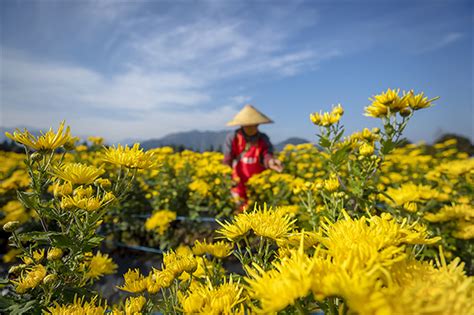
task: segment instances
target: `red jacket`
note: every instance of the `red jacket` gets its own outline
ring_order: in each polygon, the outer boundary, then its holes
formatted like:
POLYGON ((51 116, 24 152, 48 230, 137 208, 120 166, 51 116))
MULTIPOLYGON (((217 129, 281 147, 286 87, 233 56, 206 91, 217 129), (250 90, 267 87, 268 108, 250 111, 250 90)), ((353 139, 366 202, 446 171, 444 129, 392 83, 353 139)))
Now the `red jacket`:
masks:
POLYGON ((224 163, 232 167, 233 167, 233 177, 239 181, 236 187, 233 188, 232 192, 239 195, 242 199, 246 200, 247 198, 245 185, 249 178, 256 174, 260 173, 268 167, 268 162, 273 156, 273 147, 267 135, 260 132, 253 136, 246 136, 242 128, 237 130, 233 133, 228 135, 225 145, 224 152, 224 163))

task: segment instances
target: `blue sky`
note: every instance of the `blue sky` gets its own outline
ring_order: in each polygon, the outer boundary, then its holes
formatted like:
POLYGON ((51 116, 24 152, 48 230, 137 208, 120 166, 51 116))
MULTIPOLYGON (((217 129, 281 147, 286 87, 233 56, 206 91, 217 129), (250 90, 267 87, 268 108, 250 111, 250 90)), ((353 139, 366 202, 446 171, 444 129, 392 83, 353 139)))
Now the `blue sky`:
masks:
POLYGON ((294 136, 315 140, 316 128, 308 121, 310 112, 330 109, 332 104, 340 103, 347 109, 343 121, 349 132, 379 125, 378 120, 363 116, 363 108, 370 103, 367 98, 389 88, 412 89, 441 97, 433 108, 417 112, 406 132, 408 139, 430 141, 445 132, 452 132, 473 138, 473 4, 469 1, 142 1, 7 1, 1 1, 1 95, 0 122, 3 127, 26 126, 48 128, 65 119, 76 135, 102 135, 112 142, 127 138, 144 139, 160 137, 168 133, 195 129, 220 130, 245 103, 251 103, 275 120, 275 124, 261 127, 276 142, 294 136))

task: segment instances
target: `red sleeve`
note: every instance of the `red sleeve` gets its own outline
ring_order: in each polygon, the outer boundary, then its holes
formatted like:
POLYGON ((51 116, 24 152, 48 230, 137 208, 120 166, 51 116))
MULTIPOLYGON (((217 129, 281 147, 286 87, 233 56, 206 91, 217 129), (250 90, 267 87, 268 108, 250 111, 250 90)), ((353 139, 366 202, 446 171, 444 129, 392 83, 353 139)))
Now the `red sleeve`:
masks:
POLYGON ((261 139, 263 140, 263 148, 262 152, 263 160, 264 167, 267 168, 269 167, 269 160, 273 158, 273 146, 269 139, 269 138, 266 134, 262 133, 261 139))

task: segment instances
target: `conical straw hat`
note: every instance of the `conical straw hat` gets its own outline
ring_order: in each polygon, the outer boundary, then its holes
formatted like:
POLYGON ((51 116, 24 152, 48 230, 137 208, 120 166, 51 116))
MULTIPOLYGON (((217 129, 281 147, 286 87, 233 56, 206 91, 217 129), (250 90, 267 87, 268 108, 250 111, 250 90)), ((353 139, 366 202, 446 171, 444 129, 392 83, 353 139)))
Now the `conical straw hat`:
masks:
POLYGON ((251 125, 264 124, 273 123, 273 121, 265 115, 259 111, 253 106, 248 104, 238 113, 237 113, 231 121, 227 123, 227 126, 244 126, 251 125))

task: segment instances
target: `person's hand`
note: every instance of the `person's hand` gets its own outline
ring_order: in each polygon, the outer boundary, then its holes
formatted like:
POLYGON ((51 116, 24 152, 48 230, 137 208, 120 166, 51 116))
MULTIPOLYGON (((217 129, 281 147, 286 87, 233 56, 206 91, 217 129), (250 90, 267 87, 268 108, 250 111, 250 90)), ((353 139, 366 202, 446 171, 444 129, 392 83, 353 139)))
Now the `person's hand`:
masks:
POLYGON ((283 171, 283 167, 281 161, 277 159, 273 158, 271 158, 268 162, 268 164, 269 168, 276 171, 280 173, 281 172, 283 171))

